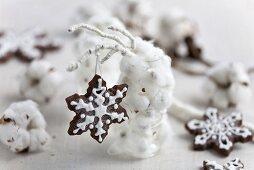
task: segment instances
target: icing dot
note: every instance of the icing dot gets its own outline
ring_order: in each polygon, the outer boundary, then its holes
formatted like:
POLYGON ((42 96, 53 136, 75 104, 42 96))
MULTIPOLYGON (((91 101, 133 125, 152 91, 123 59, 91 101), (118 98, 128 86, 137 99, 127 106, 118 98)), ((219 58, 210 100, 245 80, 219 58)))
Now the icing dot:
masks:
POLYGON ((216 135, 214 135, 213 134, 212 139, 217 139, 216 135))
POLYGON ((124 87, 123 90, 125 93, 127 91, 127 87, 124 87))
POLYGON ((110 124, 110 120, 108 118, 106 121, 106 124, 110 124))
POLYGON ((77 105, 77 102, 75 101, 73 101, 69 104, 73 105, 77 105))
POLYGON ((93 129, 94 127, 93 123, 92 125, 91 123, 89 126, 90 129, 93 129))
POLYGON ((236 125, 232 122, 229 124, 232 126, 236 125))
POLYGON ((114 104, 114 109, 117 109, 118 107, 118 105, 116 104, 114 104))
POLYGON ((93 99, 93 97, 91 95, 89 98, 89 101, 92 101, 93 99))
POLYGON ((227 132, 227 135, 230 136, 233 134, 231 132, 227 132))
POLYGON ((81 118, 85 118, 85 114, 81 114, 80 116, 81 118))
POLYGON ((109 97, 109 93, 105 93, 105 97, 109 97))
POLYGON ((202 129, 202 133, 205 133, 207 131, 204 129, 202 129))

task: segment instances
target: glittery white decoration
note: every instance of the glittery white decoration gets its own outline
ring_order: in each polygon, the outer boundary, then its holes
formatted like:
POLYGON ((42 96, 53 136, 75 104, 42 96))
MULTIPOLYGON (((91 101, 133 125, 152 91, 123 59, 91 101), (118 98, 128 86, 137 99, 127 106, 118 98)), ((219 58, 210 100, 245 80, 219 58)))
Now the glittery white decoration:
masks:
MULTIPOLYGON (((105 44, 109 44, 113 45, 111 40, 110 42, 110 40, 99 37, 93 33, 91 33, 86 31, 81 33, 80 33, 76 40, 75 45, 75 50, 79 56, 83 55, 84 49, 88 49, 92 48, 97 45, 102 43, 105 44)), ((78 87, 80 92, 82 92, 86 89, 88 85, 88 81, 92 79, 94 75, 93 71, 96 64, 96 57, 94 56, 90 56, 82 65, 82 67, 76 71, 76 75, 78 82, 79 87, 78 87)), ((102 65, 101 66, 101 71, 103 72, 103 76, 107 81, 108 85, 113 86, 111 85, 116 84, 117 81, 119 76, 120 70, 119 66, 122 55, 117 53, 114 58, 110 59, 102 65)), ((88 24, 90 24, 103 31, 107 31, 107 26, 112 25, 116 26, 120 28, 124 29, 124 25, 116 18, 111 16, 99 15, 97 15, 92 17, 88 20, 88 24)), ((102 56, 106 56, 106 51, 102 51, 101 54, 102 56)))
POLYGON ((232 160, 227 163, 223 165, 218 164, 216 161, 211 161, 207 160, 203 162, 204 166, 203 164, 204 170, 244 170, 244 166, 240 159, 239 158, 235 158, 237 159, 232 160))
POLYGON ((28 101, 24 101, 11 104, 3 113, 2 117, 0 120, 0 140, 4 145, 8 146, 9 149, 14 152, 31 151, 35 151, 43 148, 49 141, 49 134, 45 131, 46 123, 41 113, 38 108, 37 104, 30 100, 26 100, 28 101))
POLYGON ((52 66, 49 62, 41 60, 36 60, 31 63, 23 75, 21 75, 20 82, 20 92, 22 96, 28 99, 31 99, 41 103, 48 102, 50 101, 57 92, 62 81, 62 77, 52 66))
POLYGON ((250 100, 252 92, 250 86, 251 81, 247 71, 242 64, 236 62, 233 62, 229 63, 221 63, 216 65, 209 70, 203 86, 204 91, 210 101, 212 105, 219 108, 238 107, 245 104, 250 100))

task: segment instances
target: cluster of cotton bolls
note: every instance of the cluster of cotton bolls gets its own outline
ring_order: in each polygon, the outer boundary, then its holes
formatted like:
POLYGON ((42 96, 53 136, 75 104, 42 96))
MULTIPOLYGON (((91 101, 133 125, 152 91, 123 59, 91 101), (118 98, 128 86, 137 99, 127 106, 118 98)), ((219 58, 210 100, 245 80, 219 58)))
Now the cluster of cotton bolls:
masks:
POLYGON ((250 100, 251 96, 250 76, 249 75, 247 70, 241 63, 235 62, 231 62, 227 63, 221 63, 216 65, 209 70, 205 79, 204 86, 204 91, 213 106, 224 109, 230 107, 238 107, 245 103, 246 103, 250 100))
POLYGON ((189 57, 188 44, 189 39, 194 40, 195 40, 196 36, 198 32, 197 24, 186 15, 182 10, 178 9, 173 9, 165 13, 160 14, 151 21, 151 24, 150 33, 153 39, 155 39, 157 44, 168 54, 172 57, 184 57, 189 57))
MULTIPOLYGON (((79 8, 72 19, 71 23, 74 24, 82 22, 88 22, 89 19, 94 16, 110 16, 118 18, 125 26, 129 31, 136 35, 143 36, 148 34, 148 28, 147 26, 150 21, 152 17, 153 9, 152 11, 152 6, 149 0, 118 0, 114 5, 107 7, 103 4, 102 3, 94 2, 86 6, 83 6, 79 8)), ((75 32, 79 34, 81 32, 75 32)))
POLYGON ((149 0, 119 0, 119 2, 114 6, 113 11, 113 15, 119 18, 132 33, 136 35, 142 36, 147 34, 148 32, 147 27, 146 27, 150 21, 152 17, 153 11, 152 6, 149 0))
POLYGON ((62 81, 62 77, 54 68, 49 62, 42 60, 34 60, 27 68, 27 69, 24 74, 21 75, 20 80, 20 93, 23 97, 27 99, 31 99, 40 103, 45 103, 49 102, 53 98, 57 91, 62 81))
MULTIPOLYGON (((95 73, 96 60, 96 56, 94 55, 87 58, 87 59, 78 70, 77 69, 76 76, 78 81, 79 91, 83 92, 86 91, 87 87, 88 87, 88 83, 93 77, 95 73)), ((83 55, 84 51, 84 49, 89 49, 101 44, 112 44, 112 41, 99 37, 93 33, 87 32, 80 32, 75 44, 76 48, 75 48, 77 52, 79 57, 83 55)), ((116 55, 113 59, 109 59, 105 64, 101 65, 99 71, 101 70, 101 73, 103 73, 104 79, 107 80, 108 84, 110 86, 116 83, 120 72, 119 65, 122 56, 119 54, 114 54, 116 55)), ((88 20, 87 23, 103 31, 107 31, 107 26, 113 25, 119 28, 123 29, 124 25, 116 18, 111 16, 105 15, 95 15, 88 20)), ((101 52, 101 55, 106 55, 106 52, 101 52)))
POLYGON ((162 50, 154 46, 151 42, 145 41, 137 37, 136 40, 136 49, 133 50, 133 55, 127 55, 122 58, 120 69, 121 69, 121 73, 119 83, 127 83, 129 87, 128 90, 128 94, 125 99, 126 107, 130 120, 120 128, 118 128, 118 134, 115 139, 109 150, 109 154, 124 154, 136 157, 143 158, 151 157, 158 151, 170 132, 170 128, 167 115, 167 110, 170 106, 172 102, 172 95, 175 84, 175 81, 171 71, 171 60, 162 50))
POLYGON ((46 122, 43 116, 39 110, 37 104, 30 100, 26 100, 26 101, 14 103, 9 106, 4 112, 0 120, 0 140, 4 145, 8 146, 9 149, 14 152, 18 152, 35 151, 43 148, 49 141, 49 136, 45 129, 46 127, 46 122))

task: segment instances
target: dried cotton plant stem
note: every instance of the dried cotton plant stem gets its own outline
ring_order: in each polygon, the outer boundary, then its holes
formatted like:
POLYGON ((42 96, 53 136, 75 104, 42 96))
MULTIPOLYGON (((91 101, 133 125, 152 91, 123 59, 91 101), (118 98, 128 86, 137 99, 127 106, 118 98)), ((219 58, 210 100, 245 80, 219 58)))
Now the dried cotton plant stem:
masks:
POLYGON ((199 119, 203 117, 203 111, 197 109, 180 101, 179 100, 174 98, 173 102, 171 106, 168 111, 169 111, 169 114, 184 122, 186 122, 190 120, 190 119, 197 118, 199 119))

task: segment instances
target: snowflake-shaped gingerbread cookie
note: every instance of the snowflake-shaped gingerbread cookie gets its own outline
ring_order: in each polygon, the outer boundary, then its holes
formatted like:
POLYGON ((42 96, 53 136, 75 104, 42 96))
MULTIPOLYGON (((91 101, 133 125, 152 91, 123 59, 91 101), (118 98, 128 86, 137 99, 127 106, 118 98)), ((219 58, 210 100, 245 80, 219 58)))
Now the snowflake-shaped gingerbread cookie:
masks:
POLYGON ((203 169, 206 170, 244 170, 244 165, 239 158, 235 158, 237 159, 232 160, 227 163, 223 165, 221 165, 214 161, 211 161, 207 160, 203 162, 203 169))
POLYGON ((0 63, 6 62, 8 60, 13 57, 16 57, 23 61, 28 62, 32 61, 32 60, 41 58, 43 57, 45 52, 55 50, 60 48, 60 47, 59 43, 51 39, 47 36, 45 32, 39 29, 33 29, 20 34, 10 31, 8 31, 0 33, 0 63))
POLYGON ((242 143, 251 141, 253 137, 251 130, 247 128, 242 126, 242 114, 238 112, 234 112, 228 115, 219 115, 217 109, 213 108, 208 108, 204 116, 204 120, 200 120, 194 119, 186 123, 186 127, 188 131, 196 136, 194 142, 194 150, 202 150, 210 148, 213 148, 223 155, 228 156, 233 148, 233 144, 237 142, 242 142, 242 143))
POLYGON ((89 86, 85 95, 81 95, 75 94, 65 99, 67 103, 69 109, 75 112, 76 114, 72 121, 70 122, 70 126, 68 131, 69 135, 80 135, 84 132, 90 130, 92 137, 100 143, 102 142, 107 135, 110 124, 115 123, 120 123, 128 119, 127 111, 119 104, 126 95, 128 87, 127 84, 116 85, 108 90, 106 86, 106 82, 98 75, 95 75, 93 79, 89 82, 89 86))

